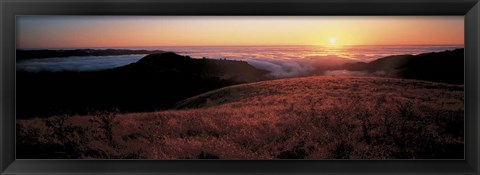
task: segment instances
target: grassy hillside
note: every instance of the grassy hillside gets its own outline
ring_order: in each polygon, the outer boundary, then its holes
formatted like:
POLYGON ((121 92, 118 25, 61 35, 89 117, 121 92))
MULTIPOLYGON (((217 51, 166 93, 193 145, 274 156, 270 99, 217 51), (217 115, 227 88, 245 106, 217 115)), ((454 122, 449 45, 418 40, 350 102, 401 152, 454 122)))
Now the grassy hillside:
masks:
POLYGON ((154 159, 341 159, 386 159, 463 158, 464 135, 463 131, 464 113, 464 86, 412 80, 358 77, 305 77, 267 81, 226 87, 187 99, 177 104, 177 110, 122 114, 111 112, 97 112, 87 116, 57 116, 46 119, 17 120, 17 158, 131 158, 154 159))

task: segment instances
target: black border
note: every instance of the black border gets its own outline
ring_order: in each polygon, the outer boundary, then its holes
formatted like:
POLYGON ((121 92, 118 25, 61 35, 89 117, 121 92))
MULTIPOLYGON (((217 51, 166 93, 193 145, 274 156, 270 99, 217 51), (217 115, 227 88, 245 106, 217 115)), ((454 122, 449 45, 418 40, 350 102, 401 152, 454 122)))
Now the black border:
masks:
POLYGON ((295 174, 446 174, 479 174, 480 170, 479 117, 479 84, 480 54, 479 50, 480 34, 480 5, 479 0, 296 0, 204 0, 105 0, 101 1, 87 0, 0 0, 0 37, 2 41, 0 45, 0 85, 0 174, 159 174, 278 174, 282 173, 295 174), (14 78, 15 72, 15 19, 16 15, 245 15, 249 16, 256 15, 262 16, 271 15, 388 15, 465 15, 465 92, 466 120, 465 125, 466 155, 465 160, 309 160, 304 161, 286 160, 269 161, 265 160, 203 160, 199 161, 177 160, 15 160, 15 98, 14 78))

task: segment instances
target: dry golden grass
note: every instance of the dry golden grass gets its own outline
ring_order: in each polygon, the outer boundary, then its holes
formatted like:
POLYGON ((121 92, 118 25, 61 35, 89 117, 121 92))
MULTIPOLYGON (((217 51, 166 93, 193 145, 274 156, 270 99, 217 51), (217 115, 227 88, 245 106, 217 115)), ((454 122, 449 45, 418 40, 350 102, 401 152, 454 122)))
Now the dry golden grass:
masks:
POLYGON ((276 80, 232 86, 209 92, 180 102, 177 110, 123 114, 99 113, 89 116, 55 117, 47 119, 18 120, 17 156, 27 158, 117 158, 166 159, 303 159, 424 159, 449 158, 463 159, 464 131, 464 99, 463 86, 411 80, 359 77, 333 77, 319 76, 276 80), (66 123, 54 125, 45 125, 49 121, 62 121, 66 123), (53 132, 62 129, 67 132, 53 132), (53 152, 55 156, 48 157, 53 152), (38 151, 45 153, 38 155, 38 151))

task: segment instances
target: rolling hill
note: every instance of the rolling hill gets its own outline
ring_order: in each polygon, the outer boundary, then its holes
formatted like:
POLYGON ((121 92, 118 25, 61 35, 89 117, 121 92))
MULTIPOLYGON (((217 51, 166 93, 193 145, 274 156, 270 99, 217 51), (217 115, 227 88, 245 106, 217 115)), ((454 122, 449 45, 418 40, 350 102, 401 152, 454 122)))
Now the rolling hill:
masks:
POLYGON ((135 63, 120 67, 101 71, 81 72, 17 72, 16 78, 17 98, 17 118, 49 116, 65 113, 73 113, 86 114, 93 111, 117 108, 123 112, 151 111, 169 108, 175 103, 186 98, 218 88, 236 84, 245 83, 263 80, 266 72, 255 68, 246 62, 229 60, 195 59, 170 52, 147 55, 135 63))
POLYGON ((339 70, 366 71, 372 73, 377 72, 381 72, 388 77, 403 78, 423 80, 456 84, 464 84, 464 48, 460 49, 450 50, 439 52, 424 53, 417 55, 397 55, 380 58, 367 63, 362 62, 350 63, 346 63, 339 66, 331 67, 330 70, 339 70))
POLYGON ((44 120, 32 119, 18 121, 17 133, 21 136, 17 141, 17 158, 33 158, 48 155, 75 158, 133 158, 156 159, 354 159, 414 159, 449 158, 462 159, 464 140, 463 126, 464 118, 464 86, 423 81, 372 77, 343 77, 319 76, 315 77, 293 78, 258 82, 225 87, 192 97, 177 103, 175 110, 139 113, 100 113, 96 115, 52 117, 44 120), (59 128, 72 132, 54 133, 59 128), (67 145, 66 148, 57 145, 67 145))

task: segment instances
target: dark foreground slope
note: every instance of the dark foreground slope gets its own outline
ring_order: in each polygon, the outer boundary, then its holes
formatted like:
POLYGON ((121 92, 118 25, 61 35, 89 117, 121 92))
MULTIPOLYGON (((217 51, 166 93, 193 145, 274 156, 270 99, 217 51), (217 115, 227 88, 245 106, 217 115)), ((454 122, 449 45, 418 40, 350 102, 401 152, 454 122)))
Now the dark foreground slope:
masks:
POLYGON ((441 52, 424 53, 417 55, 398 55, 385 57, 366 63, 361 62, 353 63, 347 63, 330 69, 332 70, 338 70, 367 71, 371 73, 377 73, 385 76, 399 78, 403 78, 423 80, 456 84, 464 84, 464 49, 457 49, 453 50, 449 50, 441 52))
POLYGON ((230 85, 261 80, 265 72, 257 69, 244 62, 238 61, 203 59, 193 59, 187 56, 181 56, 174 53, 151 54, 135 63, 110 70, 91 72, 43 72, 37 73, 17 72, 17 117, 48 116, 63 113, 76 113, 85 114, 89 111, 118 109, 123 112, 144 111, 149 111, 168 108, 175 102, 207 91, 230 85))
POLYGON ((154 159, 442 159, 446 158, 463 159, 464 137, 463 129, 464 117, 464 103, 463 86, 422 81, 380 78, 352 77, 331 77, 323 76, 266 81, 232 86, 219 89, 190 98, 179 103, 177 110, 141 113, 119 114, 101 114, 85 116, 55 117, 45 120, 31 119, 18 121, 17 142, 17 158, 131 158, 154 159), (70 132, 54 133, 58 128, 63 128, 70 132))

